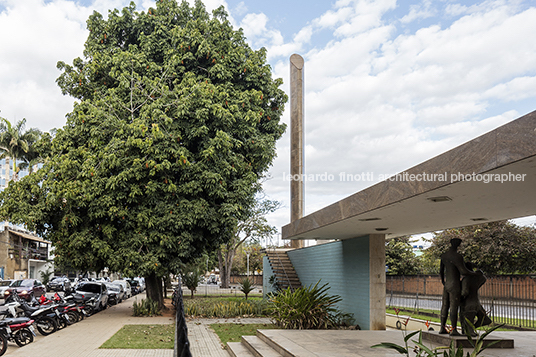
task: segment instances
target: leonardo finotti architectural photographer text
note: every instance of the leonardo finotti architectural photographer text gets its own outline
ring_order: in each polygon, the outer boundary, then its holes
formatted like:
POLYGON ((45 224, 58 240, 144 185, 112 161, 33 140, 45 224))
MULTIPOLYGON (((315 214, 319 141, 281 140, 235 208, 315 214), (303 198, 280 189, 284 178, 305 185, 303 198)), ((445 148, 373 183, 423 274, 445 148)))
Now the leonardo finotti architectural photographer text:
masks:
POLYGON ((448 182, 469 181, 486 183, 495 182, 505 183, 506 182, 524 182, 527 174, 501 173, 494 174, 490 173, 476 174, 478 173, 438 173, 431 174, 424 172, 415 174, 406 172, 400 173, 394 175, 390 174, 382 174, 376 175, 372 172, 363 172, 356 174, 342 172, 335 174, 326 172, 319 174, 314 174, 292 175, 283 172, 283 181, 296 181, 301 180, 305 182, 331 182, 335 181, 344 182, 368 182, 387 181, 412 182, 416 181, 420 182, 435 181, 448 182))

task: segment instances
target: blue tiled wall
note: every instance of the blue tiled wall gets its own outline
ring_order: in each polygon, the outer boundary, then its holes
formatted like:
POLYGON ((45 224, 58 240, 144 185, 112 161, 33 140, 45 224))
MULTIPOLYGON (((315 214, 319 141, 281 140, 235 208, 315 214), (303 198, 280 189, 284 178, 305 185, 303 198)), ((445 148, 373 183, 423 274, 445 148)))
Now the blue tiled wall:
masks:
POLYGON ((275 292, 276 290, 269 282, 270 277, 274 275, 274 273, 267 256, 265 255, 263 258, 263 297, 266 298, 268 293, 275 292))
POLYGON ((369 270, 369 236, 317 245, 300 249, 289 251, 288 255, 293 264, 303 286, 315 285, 321 279, 319 286, 329 282, 328 294, 339 295, 343 298, 339 306, 342 311, 353 314, 356 323, 363 329, 370 329, 369 270))

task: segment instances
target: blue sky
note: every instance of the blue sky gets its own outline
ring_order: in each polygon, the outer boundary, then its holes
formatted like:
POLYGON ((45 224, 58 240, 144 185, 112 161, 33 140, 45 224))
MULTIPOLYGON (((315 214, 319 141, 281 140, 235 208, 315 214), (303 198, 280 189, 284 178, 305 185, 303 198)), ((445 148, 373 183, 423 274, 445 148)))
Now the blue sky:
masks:
MULTIPOLYGON (((208 10, 225 5, 235 27, 242 27, 252 48, 266 47, 274 76, 284 78, 283 90, 288 90, 289 58, 292 53, 300 53, 305 59, 305 170, 307 174, 332 174, 335 180, 307 182, 305 192, 306 213, 310 213, 378 182, 380 175, 400 172, 536 109, 536 0, 496 0, 470 1, 448 0, 394 0, 274 1, 204 0, 208 10), (341 173, 356 175, 363 172, 371 172, 374 179, 357 182, 344 182, 337 179, 341 173)), ((65 113, 71 112, 73 99, 62 96, 54 80, 60 75, 55 65, 58 60, 69 62, 81 55, 86 36, 85 21, 94 10, 106 14, 108 9, 125 7, 130 1, 118 0, 0 0, 0 115, 12 121, 27 118, 28 126, 47 130, 65 125, 65 113)), ((289 184, 284 175, 289 173, 289 135, 288 131, 277 145, 278 156, 270 172, 271 178, 264 184, 267 195, 284 203, 282 208, 270 217, 270 222, 279 227, 289 222, 289 184)), ((154 1, 136 0, 139 11, 155 5, 154 1)), ((532 225, 536 219, 532 216, 522 221, 532 225)), ((288 110, 282 120, 289 122, 288 110)))

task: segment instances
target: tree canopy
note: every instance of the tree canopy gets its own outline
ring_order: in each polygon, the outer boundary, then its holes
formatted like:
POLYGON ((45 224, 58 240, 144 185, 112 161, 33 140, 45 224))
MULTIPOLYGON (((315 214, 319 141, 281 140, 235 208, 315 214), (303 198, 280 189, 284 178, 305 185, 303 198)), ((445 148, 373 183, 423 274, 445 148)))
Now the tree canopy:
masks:
POLYGON ((53 242, 57 262, 79 269, 100 271, 104 267, 129 275, 160 276, 178 270, 179 265, 218 247, 232 238, 236 226, 254 203, 260 180, 275 156, 275 144, 286 128, 280 121, 287 97, 280 88, 282 79, 272 79, 264 48, 252 51, 241 30, 233 29, 222 6, 209 15, 199 0, 192 6, 172 0, 160 0, 146 12, 136 12, 134 3, 120 11, 110 11, 107 19, 95 11, 88 19, 89 36, 85 44, 84 58, 75 58, 72 65, 58 61, 58 68, 63 72, 57 81, 63 92, 77 99, 64 127, 58 130, 47 148, 49 156, 42 169, 8 188, 2 195, 2 216, 12 221, 22 223, 53 242))
POLYGON ((403 236, 391 239, 386 242, 386 257, 387 275, 409 275, 421 273, 420 258, 415 255, 410 241, 411 237, 409 236, 403 236))
POLYGON ((12 165, 13 173, 11 179, 16 181, 18 178, 18 174, 19 170, 29 167, 40 157, 34 145, 40 138, 42 134, 40 130, 33 128, 25 130, 26 119, 22 119, 13 125, 10 121, 4 118, 0 117, 0 158, 4 158, 8 157, 12 159, 12 165), (18 160, 21 161, 20 165, 16 165, 18 160))
POLYGON ((471 261, 487 274, 512 274, 533 273, 536 268, 536 229, 529 227, 521 227, 507 221, 500 221, 485 224, 445 230, 434 235, 431 246, 425 252, 426 256, 437 260, 449 247, 451 238, 462 238, 462 243, 458 249, 466 261, 471 261))

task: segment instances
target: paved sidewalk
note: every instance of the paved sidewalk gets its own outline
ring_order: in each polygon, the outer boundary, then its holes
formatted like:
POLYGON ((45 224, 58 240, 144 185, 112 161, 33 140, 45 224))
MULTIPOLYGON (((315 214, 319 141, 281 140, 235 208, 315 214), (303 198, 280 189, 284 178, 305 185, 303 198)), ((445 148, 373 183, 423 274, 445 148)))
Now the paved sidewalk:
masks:
POLYGON ((132 317, 132 306, 135 299, 139 301, 145 298, 145 294, 140 294, 94 315, 48 336, 43 336, 38 333, 33 343, 20 348, 15 344, 9 343, 5 356, 32 356, 77 357, 162 357, 173 356, 173 350, 122 350, 98 349, 101 345, 118 331, 125 324, 169 324, 174 323, 174 318, 166 317, 132 317))
POLYGON ((208 327, 209 325, 217 323, 240 323, 244 324, 259 323, 270 323, 270 319, 266 318, 230 318, 228 319, 187 319, 188 332, 188 336, 191 347, 190 350, 192 354, 192 357, 228 357, 231 355, 225 350, 224 350, 218 337, 214 331, 208 327))
MULTIPOLYGON (((135 300, 145 299, 145 294, 140 294, 121 303, 105 310, 48 336, 43 336, 38 333, 33 343, 20 348, 15 343, 9 343, 5 356, 82 357, 173 357, 173 350, 155 349, 151 350, 129 349, 98 349, 101 345, 116 333, 123 325, 132 324, 174 324, 174 318, 166 317, 132 317, 132 305, 135 300)), ((224 350, 217 335, 209 328, 209 324, 220 323, 271 323, 268 318, 233 318, 231 319, 187 319, 190 348, 193 357, 229 357, 228 351, 224 350)))

